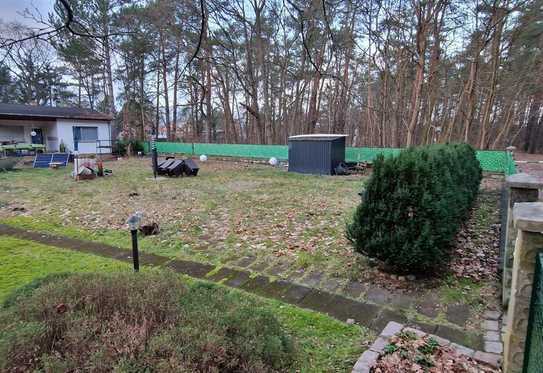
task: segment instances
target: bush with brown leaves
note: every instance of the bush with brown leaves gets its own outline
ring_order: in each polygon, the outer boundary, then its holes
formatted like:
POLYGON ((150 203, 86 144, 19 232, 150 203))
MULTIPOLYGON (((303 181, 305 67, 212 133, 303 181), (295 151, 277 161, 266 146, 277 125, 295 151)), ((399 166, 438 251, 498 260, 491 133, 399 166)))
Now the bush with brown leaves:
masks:
POLYGON ((113 371, 134 372, 138 371, 177 372, 263 372, 286 371, 293 361, 294 353, 291 341, 273 315, 257 306, 250 299, 214 285, 185 286, 173 272, 150 273, 89 274, 58 277, 50 281, 42 281, 35 290, 19 292, 0 310, 0 371, 85 371, 94 372, 113 371))

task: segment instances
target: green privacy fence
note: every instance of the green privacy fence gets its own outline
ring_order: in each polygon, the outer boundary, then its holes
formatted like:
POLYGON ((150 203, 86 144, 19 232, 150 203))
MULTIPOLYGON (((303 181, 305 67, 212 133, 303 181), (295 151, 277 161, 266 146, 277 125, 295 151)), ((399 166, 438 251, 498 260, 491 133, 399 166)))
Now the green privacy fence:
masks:
POLYGON ((532 291, 532 297, 531 301, 527 336, 526 340, 525 357, 523 371, 525 373, 538 373, 543 371, 543 276, 543 254, 538 254, 536 259, 534 279, 532 291))
MULTIPOLYGON (((197 155, 205 154, 211 156, 265 159, 272 157, 282 160, 288 160, 288 146, 284 145, 268 145, 234 144, 193 143, 161 142, 157 142, 157 149, 159 153, 173 153, 197 155)), ((477 157, 484 171, 504 173, 508 175, 515 173, 515 165, 510 153, 503 151, 477 151, 477 157)), ((387 156, 392 156, 397 154, 402 150, 398 148, 378 148, 356 147, 346 147, 346 161, 351 162, 372 162, 375 157, 380 154, 387 156)), ((147 153, 150 148, 149 143, 146 143, 145 150, 147 153)))

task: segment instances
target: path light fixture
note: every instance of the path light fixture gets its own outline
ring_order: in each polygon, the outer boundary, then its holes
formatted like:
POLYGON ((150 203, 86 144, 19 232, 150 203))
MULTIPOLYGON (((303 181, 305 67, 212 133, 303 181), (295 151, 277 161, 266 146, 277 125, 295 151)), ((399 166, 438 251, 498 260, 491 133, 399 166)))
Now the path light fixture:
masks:
POLYGON ((139 271, 139 264, 138 241, 137 234, 140 226, 143 215, 141 212, 136 212, 128 218, 126 222, 128 226, 131 233, 132 243, 132 254, 134 271, 137 272, 139 271))

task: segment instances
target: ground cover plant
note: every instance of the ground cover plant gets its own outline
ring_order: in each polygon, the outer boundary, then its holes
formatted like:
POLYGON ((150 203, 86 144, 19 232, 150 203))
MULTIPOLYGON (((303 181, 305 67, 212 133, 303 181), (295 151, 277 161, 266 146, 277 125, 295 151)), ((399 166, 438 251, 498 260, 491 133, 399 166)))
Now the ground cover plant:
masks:
POLYGON ((440 346, 437 340, 429 336, 419 337, 413 332, 404 331, 390 338, 376 364, 372 369, 372 373, 422 372, 435 373, 443 372, 482 373, 496 373, 502 371, 485 364, 480 363, 464 355, 458 354, 455 350, 450 347, 440 346))
MULTIPOLYGON (((208 318, 219 318, 213 313, 204 310, 233 307, 252 313, 254 309, 262 309, 265 315, 273 314, 287 335, 293 342, 296 358, 293 363, 293 369, 303 372, 326 371, 346 371, 351 368, 371 336, 365 329, 355 325, 347 325, 324 315, 302 309, 276 301, 263 299, 240 291, 230 290, 218 285, 210 287, 207 283, 183 277, 182 290, 191 296, 184 299, 184 305, 201 304, 201 308, 188 309, 188 313, 198 320, 192 324, 194 330, 213 324, 208 318)), ((20 315, 13 315, 12 311, 23 303, 22 299, 28 299, 52 284, 65 281, 72 272, 93 271, 89 276, 97 276, 96 271, 100 273, 115 273, 110 276, 130 276, 128 265, 107 259, 18 239, 0 236, 0 260, 2 264, 0 301, 3 305, 1 326, 5 328, 0 334, 0 350, 5 352, 11 342, 4 339, 10 336, 3 332, 14 326, 20 315)), ((64 301, 54 302, 47 297, 44 304, 53 305, 52 317, 67 316, 63 304, 68 308, 69 302, 64 301)), ((162 278, 169 276, 168 272, 144 267, 141 272, 145 277, 149 271, 152 277, 162 278)), ((21 341, 33 332, 32 328, 21 330, 21 341)), ((141 337, 141 329, 131 329, 136 339, 141 337)), ((53 289, 48 290, 59 296, 64 296, 62 292, 53 289)), ((69 338, 75 338, 77 333, 73 330, 69 338)), ((239 323, 239 319, 233 318, 228 321, 239 323)), ((142 307, 141 303, 135 302, 134 306, 142 307)), ((49 362, 57 364, 53 356, 49 362)), ((134 339, 125 342, 133 341, 128 345, 133 347, 134 339)), ((82 286, 92 282, 86 280, 82 286)), ((247 318, 243 312, 240 317, 247 318)), ((158 307, 152 303, 149 307, 158 307)), ((106 295, 110 290, 103 290, 106 295)), ((113 338, 112 343, 119 340, 113 338)), ((0 361, 6 361, 1 356, 0 361)), ((124 293, 120 296, 128 296, 124 293)))
POLYGON ((473 148, 466 144, 446 144, 406 149, 397 156, 385 158, 381 156, 374 162, 374 171, 363 194, 363 200, 356 210, 352 223, 348 226, 347 235, 358 252, 382 261, 395 272, 420 273, 439 270, 449 261, 451 244, 478 193, 482 172, 473 148))
POLYGON ((136 274, 127 272, 110 274, 76 274, 46 282, 29 296, 21 296, 2 312, 2 325, 0 359, 7 370, 36 370, 69 371, 82 369, 90 371, 121 370, 180 372, 202 371, 245 372, 287 371, 293 364, 295 355, 293 342, 277 320, 268 310, 258 308, 223 289, 210 285, 198 285, 188 289, 175 274, 166 272, 151 272, 136 274))
POLYGON ((162 230, 157 236, 140 237, 140 250, 169 257, 210 263, 217 266, 242 267, 250 271, 342 294, 349 297, 398 309, 410 319, 476 331, 483 310, 494 303, 499 221, 497 210, 501 178, 486 178, 471 215, 457 236, 451 269, 441 277, 411 280, 388 273, 373 261, 355 252, 345 236, 345 227, 360 201, 358 193, 366 181, 366 176, 328 177, 290 174, 281 169, 255 164, 213 161, 202 163, 198 177, 153 181, 149 159, 132 159, 105 163, 113 171, 113 176, 86 182, 75 182, 69 176, 70 170, 39 170, 25 168, 9 174, 0 174, 0 223, 36 231, 104 243, 130 251, 130 237, 124 224, 127 216, 137 210, 142 211, 147 222, 157 222, 162 230))

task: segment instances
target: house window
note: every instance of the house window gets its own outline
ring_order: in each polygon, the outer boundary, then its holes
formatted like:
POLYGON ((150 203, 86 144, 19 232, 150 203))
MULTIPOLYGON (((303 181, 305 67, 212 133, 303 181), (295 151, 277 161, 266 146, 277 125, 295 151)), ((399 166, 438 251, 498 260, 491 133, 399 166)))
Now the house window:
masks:
POLYGON ((79 133, 79 136, 78 141, 85 142, 93 142, 97 140, 98 140, 98 127, 75 127, 75 133, 79 133))

